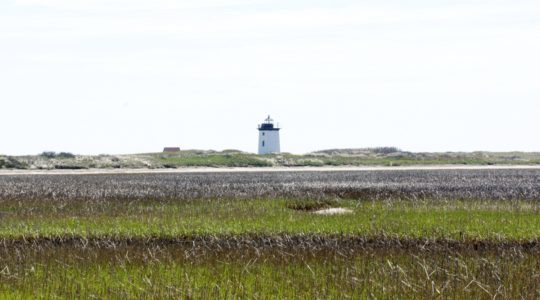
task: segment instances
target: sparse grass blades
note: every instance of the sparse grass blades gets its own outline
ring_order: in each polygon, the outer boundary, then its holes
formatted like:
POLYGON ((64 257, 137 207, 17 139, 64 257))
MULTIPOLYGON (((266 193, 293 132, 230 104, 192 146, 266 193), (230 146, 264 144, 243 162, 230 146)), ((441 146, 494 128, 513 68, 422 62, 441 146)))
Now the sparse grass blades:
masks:
POLYGON ((227 250, 178 244, 160 245, 143 244, 100 246, 61 245, 49 243, 5 247, 0 245, 0 264, 4 267, 0 274, 0 298, 57 298, 160 299, 167 298, 190 299, 284 298, 293 299, 331 299, 376 297, 381 298, 432 298, 481 299, 504 298, 536 298, 540 296, 540 264, 534 253, 520 250, 468 251, 418 251, 413 253, 407 250, 393 249, 359 250, 351 247, 315 250, 308 248, 301 249, 278 246, 259 248, 251 246, 227 250))

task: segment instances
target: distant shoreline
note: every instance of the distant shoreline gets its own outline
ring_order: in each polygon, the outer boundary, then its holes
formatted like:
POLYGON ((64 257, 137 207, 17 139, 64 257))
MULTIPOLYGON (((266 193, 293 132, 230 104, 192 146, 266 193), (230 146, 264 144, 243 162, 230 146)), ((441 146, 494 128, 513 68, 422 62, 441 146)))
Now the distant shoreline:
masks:
POLYGON ((93 156, 77 155, 66 152, 45 152, 39 155, 25 156, 10 156, 0 155, 0 170, 13 174, 12 170, 19 170, 24 173, 38 171, 39 173, 48 172, 52 174, 73 174, 104 172, 108 173, 161 172, 223 172, 239 170, 244 171, 259 171, 346 170, 373 170, 394 168, 400 169, 409 168, 469 168, 477 166, 487 167, 540 166, 540 153, 510 152, 505 153, 489 152, 457 153, 416 153, 404 151, 390 147, 385 148, 351 149, 342 149, 326 150, 303 155, 298 155, 287 153, 260 155, 233 150, 220 151, 188 150, 172 153, 154 153, 123 155, 101 155, 93 156))
POLYGON ((329 172, 352 171, 375 171, 424 170, 497 170, 505 169, 524 170, 533 170, 540 169, 540 165, 494 165, 488 166, 476 165, 415 165, 413 166, 346 166, 330 167, 326 166, 318 167, 195 167, 171 169, 92 169, 70 170, 0 170, 0 176, 25 175, 97 175, 120 174, 159 174, 192 173, 234 173, 257 172, 329 172))

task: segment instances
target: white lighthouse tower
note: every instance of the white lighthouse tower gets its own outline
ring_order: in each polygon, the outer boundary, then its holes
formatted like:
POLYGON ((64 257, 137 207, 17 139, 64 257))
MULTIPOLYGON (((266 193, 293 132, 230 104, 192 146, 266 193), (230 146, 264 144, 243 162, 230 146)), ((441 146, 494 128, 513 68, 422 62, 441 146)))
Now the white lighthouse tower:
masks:
POLYGON ((280 129, 278 125, 274 123, 274 120, 269 117, 263 123, 258 126, 259 134, 259 140, 258 153, 261 154, 280 153, 280 138, 279 133, 280 129))

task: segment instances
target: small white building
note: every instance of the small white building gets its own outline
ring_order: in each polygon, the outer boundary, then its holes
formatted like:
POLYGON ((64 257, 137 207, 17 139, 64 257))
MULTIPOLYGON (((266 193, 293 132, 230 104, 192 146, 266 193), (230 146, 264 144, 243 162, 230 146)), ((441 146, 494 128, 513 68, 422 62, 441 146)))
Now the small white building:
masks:
POLYGON ((269 117, 263 123, 258 126, 259 135, 259 139, 258 154, 262 154, 279 153, 280 151, 280 137, 279 133, 280 129, 278 124, 274 123, 274 120, 269 117))

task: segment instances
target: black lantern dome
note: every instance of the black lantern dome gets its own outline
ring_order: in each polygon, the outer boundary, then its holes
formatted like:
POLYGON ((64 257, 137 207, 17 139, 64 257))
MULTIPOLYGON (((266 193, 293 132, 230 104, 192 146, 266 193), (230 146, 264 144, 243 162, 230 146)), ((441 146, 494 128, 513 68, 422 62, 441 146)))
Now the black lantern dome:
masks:
POLYGON ((276 124, 273 119, 272 120, 270 116, 268 116, 263 123, 258 126, 258 130, 261 131, 280 131, 279 124, 276 124))

